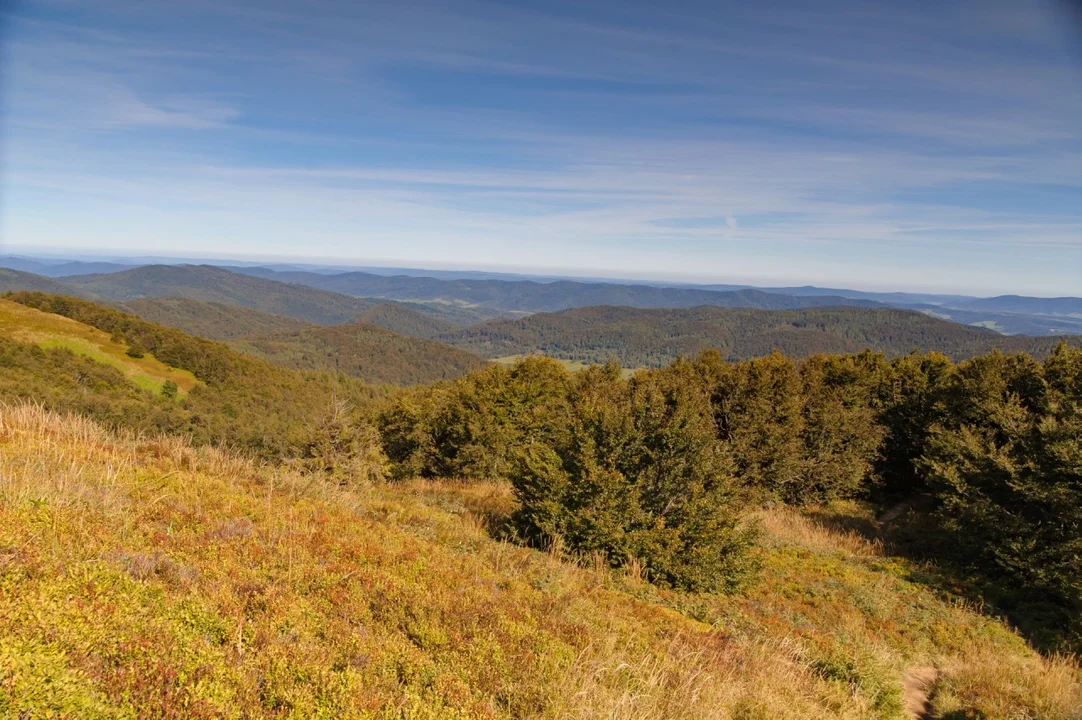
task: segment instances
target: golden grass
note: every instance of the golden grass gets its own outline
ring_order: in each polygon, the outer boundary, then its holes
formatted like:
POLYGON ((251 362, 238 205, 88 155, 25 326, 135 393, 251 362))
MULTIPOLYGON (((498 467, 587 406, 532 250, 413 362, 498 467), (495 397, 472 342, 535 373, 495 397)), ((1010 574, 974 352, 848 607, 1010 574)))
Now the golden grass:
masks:
POLYGON ((789 510, 764 511, 763 576, 739 597, 698 596, 661 590, 641 580, 641 571, 613 572, 594 560, 532 550, 493 540, 487 531, 513 508, 513 499, 502 485, 416 482, 351 492, 286 469, 265 466, 173 438, 143 438, 107 433, 89 421, 23 405, 0 408, 0 717, 627 718, 901 718, 900 685, 905 669, 919 663, 940 668, 932 704, 936 717, 1077 718, 1081 700, 1078 665, 1065 659, 1043 660, 1005 627, 963 606, 942 601, 907 577, 907 566, 858 537, 832 531, 789 510))

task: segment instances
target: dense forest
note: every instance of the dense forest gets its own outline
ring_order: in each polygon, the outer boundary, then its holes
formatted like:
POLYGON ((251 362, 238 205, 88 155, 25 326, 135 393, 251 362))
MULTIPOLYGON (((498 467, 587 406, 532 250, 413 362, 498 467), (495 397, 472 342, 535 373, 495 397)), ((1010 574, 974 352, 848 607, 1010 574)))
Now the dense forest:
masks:
POLYGON ((217 302, 207 302, 186 298, 168 297, 133 300, 118 305, 118 309, 152 322, 173 327, 195 336, 223 342, 250 336, 295 331, 308 327, 311 323, 296 318, 273 314, 250 308, 217 302))
POLYGON ((406 336, 422 338, 434 338, 443 333, 452 332, 461 328, 458 324, 444 317, 437 317, 400 303, 380 303, 358 315, 356 321, 372 324, 406 336))
POLYGON ((455 378, 486 365, 486 361, 474 354, 433 340, 402 335, 364 321, 328 327, 310 327, 295 331, 249 337, 231 342, 237 349, 281 366, 302 370, 325 370, 344 374, 375 384, 408 385, 455 378))
POLYGON ((771 312, 744 308, 637 309, 625 307, 586 307, 555 313, 541 313, 517 320, 495 321, 438 336, 444 341, 491 358, 535 353, 588 363, 603 363, 612 358, 625 367, 658 367, 682 355, 691 355, 710 348, 718 349, 725 358, 744 359, 768 354, 776 349, 795 358, 818 353, 850 353, 869 348, 895 356, 918 350, 938 350, 957 360, 996 349, 1027 352, 1044 357, 1060 340, 1054 337, 1006 336, 933 318, 916 312, 885 308, 821 308, 771 312))

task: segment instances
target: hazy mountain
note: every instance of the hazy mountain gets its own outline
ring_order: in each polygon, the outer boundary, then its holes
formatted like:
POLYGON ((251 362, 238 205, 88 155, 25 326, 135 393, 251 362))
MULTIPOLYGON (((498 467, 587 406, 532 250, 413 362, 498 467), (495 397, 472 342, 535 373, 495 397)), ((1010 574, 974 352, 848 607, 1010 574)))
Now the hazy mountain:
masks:
POLYGON ((34 273, 6 268, 0 268, 0 293, 19 291, 35 291, 56 294, 74 294, 71 288, 52 279, 34 273))
POLYGON ((948 294, 862 291, 840 288, 826 288, 814 286, 800 286, 798 287, 778 287, 760 288, 767 292, 800 296, 839 296, 848 298, 869 300, 890 305, 923 303, 936 304, 958 303, 976 299, 972 296, 948 294))
POLYGON ((66 277, 63 282, 78 290, 104 299, 120 302, 149 298, 177 297, 244 307, 325 325, 338 324, 351 321, 360 313, 376 304, 375 302, 324 291, 302 285, 283 283, 233 272, 213 266, 167 265, 151 265, 114 273, 66 277))
POLYGON ((919 304, 907 307, 936 317, 967 325, 981 326, 1005 334, 1020 334, 1038 336, 1073 334, 1082 334, 1082 316, 1010 313, 979 310, 968 310, 938 305, 919 304))
POLYGON ((0 267, 29 272, 48 277, 62 277, 72 275, 96 273, 110 273, 132 268, 134 265, 109 262, 93 261, 94 262, 62 260, 50 261, 12 256, 0 257, 0 267))
POLYGON ((1076 315, 1082 317, 1082 298, 1072 297, 1042 298, 1013 295, 1003 295, 998 297, 972 299, 958 305, 959 309, 1013 313, 1024 313, 1050 315, 1076 315))
POLYGON ((566 281, 539 282, 531 281, 441 279, 429 277, 385 276, 356 272, 328 275, 306 272, 279 272, 263 268, 236 268, 237 272, 282 281, 301 284, 354 296, 416 301, 440 301, 479 306, 507 312, 542 312, 597 305, 615 305, 644 308, 709 306, 775 309, 843 305, 871 307, 877 304, 871 301, 830 296, 814 297, 795 297, 749 289, 724 292, 699 289, 566 281))
POLYGON ((491 358, 537 352, 581 362, 601 362, 613 357, 626 367, 664 365, 679 355, 690 355, 714 347, 730 358, 745 358, 767 354, 776 349, 796 358, 816 353, 856 352, 869 348, 895 356, 915 350, 936 350, 958 359, 1000 348, 1009 351, 1027 351, 1041 357, 1052 349, 1059 339, 1000 335, 992 331, 960 325, 915 312, 888 308, 842 308, 775 311, 708 307, 684 309, 639 309, 623 307, 586 307, 554 313, 544 313, 517 320, 496 321, 439 336, 444 341, 491 358))

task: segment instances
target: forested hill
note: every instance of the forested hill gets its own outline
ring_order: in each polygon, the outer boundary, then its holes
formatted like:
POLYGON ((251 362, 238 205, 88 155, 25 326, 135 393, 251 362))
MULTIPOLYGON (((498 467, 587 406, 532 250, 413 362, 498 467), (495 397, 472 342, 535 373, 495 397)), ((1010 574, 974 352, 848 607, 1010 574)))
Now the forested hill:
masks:
POLYGON ((0 293, 19 291, 43 292, 55 294, 72 294, 70 288, 53 279, 28 272, 4 268, 0 268, 0 293))
POLYGON ((151 265, 113 273, 64 277, 63 285, 70 286, 79 295, 117 302, 125 302, 145 298, 178 297, 245 307, 320 324, 338 324, 351 321, 360 313, 373 306, 375 302, 300 285, 275 282, 258 277, 238 274, 217 267, 184 265, 175 266, 151 265))
POLYGON ((435 301, 454 302, 506 312, 549 312, 585 306, 614 305, 645 308, 710 306, 776 309, 829 306, 849 306, 872 307, 880 305, 873 301, 835 296, 801 297, 764 292, 759 290, 716 291, 703 289, 566 281, 543 282, 484 279, 443 279, 408 276, 384 276, 360 272, 326 274, 298 271, 279 272, 265 268, 230 268, 237 272, 287 282, 300 284, 353 296, 431 302, 435 301))
POLYGON ((185 298, 166 297, 134 300, 119 305, 120 309, 150 321, 182 330, 193 335, 212 340, 227 341, 249 336, 294 331, 310 326, 309 322, 300 319, 273 314, 250 308, 216 302, 206 302, 185 298))
POLYGON ((0 400, 32 399, 51 409, 88 414, 104 424, 153 434, 164 432, 186 435, 194 441, 238 448, 274 458, 295 450, 312 427, 325 416, 334 399, 356 405, 365 404, 387 392, 344 376, 327 373, 299 373, 238 352, 231 348, 88 301, 40 293, 24 292, 7 295, 0 305, 29 308, 36 312, 8 312, 0 340, 0 400), (170 391, 165 388, 165 379, 174 381, 170 391))
POLYGON ((360 314, 355 320, 378 326, 406 336, 422 338, 432 338, 444 333, 458 331, 461 326, 449 320, 433 316, 398 303, 380 303, 360 314))
POLYGON ((869 348, 895 357, 916 350, 939 351, 957 360, 997 349, 1029 352, 1039 357, 1046 355, 1062 338, 1052 337, 1004 336, 987 330, 959 325, 910 311, 885 308, 837 308, 772 311, 739 308, 641 309, 622 307, 586 307, 555 313, 544 313, 517 320, 496 321, 439 336, 443 341, 491 358, 532 353, 585 362, 603 362, 612 357, 625 367, 662 366, 680 355, 691 355, 707 348, 716 348, 726 357, 741 359, 770 354, 775 348, 795 358, 813 354, 857 352, 869 348))
POLYGON ((486 366, 486 361, 474 354, 437 341, 405 336, 368 323, 359 322, 329 327, 312 326, 298 331, 243 339, 230 343, 236 348, 282 366, 303 370, 325 370, 342 373, 371 383, 406 385, 452 379, 486 366))

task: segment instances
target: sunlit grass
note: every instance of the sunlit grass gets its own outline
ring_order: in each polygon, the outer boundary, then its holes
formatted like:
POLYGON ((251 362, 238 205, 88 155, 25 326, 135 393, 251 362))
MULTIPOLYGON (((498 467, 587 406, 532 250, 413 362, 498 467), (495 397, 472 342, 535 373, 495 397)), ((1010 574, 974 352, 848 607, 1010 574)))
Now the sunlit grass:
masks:
POLYGON ((124 343, 115 341, 107 334, 97 329, 55 314, 47 313, 0 298, 0 332, 18 341, 36 344, 45 349, 61 348, 113 367, 124 373, 127 378, 140 387, 159 393, 164 383, 172 380, 177 386, 179 395, 184 395, 199 383, 192 373, 165 364, 148 353, 137 359, 126 354, 128 348, 124 343))
POLYGON ((1065 660, 1045 661, 1005 626, 912 581, 910 566, 855 534, 839 532, 787 508, 761 512, 763 575, 745 594, 730 597, 669 592, 645 582, 641 571, 611 570, 593 559, 527 549, 490 536, 515 505, 507 487, 497 483, 413 482, 352 492, 286 469, 266 466, 172 438, 134 438, 107 433, 91 422, 26 406, 0 407, 0 717, 105 717, 728 718, 901 718, 901 680, 908 667, 928 664, 940 670, 932 699, 935 717, 1076 718, 1081 702, 1078 666, 1065 660))

